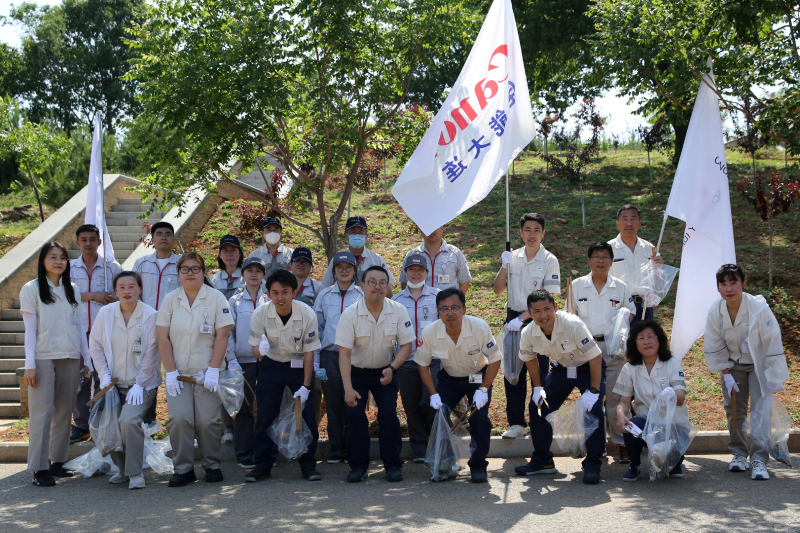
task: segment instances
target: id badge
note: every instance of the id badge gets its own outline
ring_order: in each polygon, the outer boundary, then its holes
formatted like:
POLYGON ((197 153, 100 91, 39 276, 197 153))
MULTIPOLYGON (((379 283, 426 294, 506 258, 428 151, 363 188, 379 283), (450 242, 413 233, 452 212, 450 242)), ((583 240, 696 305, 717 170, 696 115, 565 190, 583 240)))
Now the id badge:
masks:
POLYGON ((742 343, 742 353, 745 354, 750 354, 749 344, 748 344, 747 340, 744 340, 742 343))
POLYGON ((291 368, 296 369, 303 368, 304 360, 305 359, 296 358, 292 358, 290 364, 291 362, 291 368))
POLYGON ((79 325, 80 323, 80 319, 78 315, 74 314, 72 314, 71 317, 71 323, 74 325, 79 325))
POLYGON ((203 334, 213 334, 214 331, 212 326, 207 324, 204 324, 200 326, 200 333, 203 334))
POLYGON ((577 379, 577 367, 573 366, 569 366, 568 368, 567 366, 567 378, 570 379, 577 379))
POLYGON ((137 341, 133 343, 132 352, 132 353, 136 354, 140 354, 141 352, 141 343, 137 341))
POLYGON ((482 383, 483 379, 483 375, 479 373, 472 373, 474 374, 469 374, 469 383, 472 384, 478 384, 482 383))
POLYGON ((448 275, 440 274, 438 275, 437 276, 437 282, 440 283, 450 283, 450 276, 448 275))

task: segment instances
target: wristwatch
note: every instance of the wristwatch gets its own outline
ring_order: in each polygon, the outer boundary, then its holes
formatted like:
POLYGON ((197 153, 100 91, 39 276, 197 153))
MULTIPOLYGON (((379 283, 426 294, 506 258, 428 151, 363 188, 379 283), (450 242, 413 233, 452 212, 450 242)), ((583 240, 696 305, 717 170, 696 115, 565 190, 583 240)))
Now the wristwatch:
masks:
POLYGON ((599 394, 599 390, 597 388, 593 387, 589 387, 588 391, 594 394, 599 394))
POLYGON ((482 386, 478 388, 478 390, 484 393, 488 393, 488 388, 484 386, 482 386))

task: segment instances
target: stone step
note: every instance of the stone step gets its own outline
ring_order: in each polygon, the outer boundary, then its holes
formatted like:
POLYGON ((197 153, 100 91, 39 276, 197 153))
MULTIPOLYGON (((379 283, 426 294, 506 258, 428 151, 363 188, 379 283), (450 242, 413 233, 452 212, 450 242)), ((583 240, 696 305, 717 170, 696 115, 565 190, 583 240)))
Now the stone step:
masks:
MULTIPOLYGON (((130 256, 134 249, 117 249, 115 245, 115 258, 117 262, 121 263, 130 256)), ((69 259, 72 260, 79 258, 81 254, 80 250, 68 250, 69 259)))
POLYGON ((0 348, 0 358, 8 359, 9 358, 13 359, 20 358, 24 359, 25 355, 25 350, 24 346, 6 345, 2 345, 0 348))
POLYGON ((143 204, 140 199, 136 198, 119 198, 117 205, 150 205, 152 202, 152 200, 149 200, 143 204))
POLYGON ((143 233, 135 233, 111 233, 111 238, 113 243, 121 243, 130 242, 135 243, 134 250, 138 245, 141 238, 145 236, 143 233))
POLYGON ((19 390, 18 382, 18 378, 15 372, 0 372, 0 387, 15 387, 19 390))
POLYGON ((18 321, 0 321, 0 332, 7 333, 24 333, 24 323, 20 320, 18 321))
POLYGON ((141 227, 141 224, 135 225, 129 225, 124 221, 120 221, 123 223, 108 226, 108 230, 110 235, 113 242, 116 237, 121 234, 135 234, 142 235, 148 232, 141 227))
POLYGON ((0 345, 15 345, 20 346, 24 345, 24 333, 10 333, 0 332, 0 345))
POLYGON ((139 213, 147 211, 149 209, 149 205, 145 204, 119 204, 111 207, 111 212, 122 212, 139 213))
POLYGON ((15 309, 19 309, 20 307, 20 299, 18 298, 14 298, 13 301, 13 308, 15 309))
POLYGON ((0 387, 0 402, 20 402, 20 391, 19 387, 0 387))
MULTIPOLYGON (((138 245, 138 243, 134 243, 133 241, 129 242, 115 242, 112 237, 112 242, 115 252, 118 252, 120 250, 134 250, 138 245)), ((73 242, 70 250, 79 250, 78 245, 73 242)))
POLYGON ((25 359, 23 358, 11 359, 13 358, 0 358, 0 372, 15 372, 19 368, 23 368, 25 365, 25 359))
MULTIPOLYGON (((130 212, 125 211, 121 212, 107 212, 106 217, 107 223, 111 223, 112 219, 114 221, 118 220, 134 218, 141 215, 141 212, 136 212, 132 213, 130 212)), ((157 221, 164 217, 164 215, 167 213, 163 211, 155 211, 149 215, 147 219, 148 221, 152 219, 157 221)))
POLYGON ((21 313, 19 309, 4 309, 0 311, 0 320, 20 321, 21 323, 22 319, 21 313))
POLYGON ((0 418, 9 419, 18 419, 20 412, 20 402, 11 402, 5 403, 0 403, 0 418))
POLYGON ((143 225, 146 221, 152 225, 161 220, 164 217, 151 217, 145 220, 133 218, 132 217, 127 219, 118 219, 108 220, 107 226, 108 226, 109 233, 112 233, 116 227, 135 227, 139 230, 143 225))

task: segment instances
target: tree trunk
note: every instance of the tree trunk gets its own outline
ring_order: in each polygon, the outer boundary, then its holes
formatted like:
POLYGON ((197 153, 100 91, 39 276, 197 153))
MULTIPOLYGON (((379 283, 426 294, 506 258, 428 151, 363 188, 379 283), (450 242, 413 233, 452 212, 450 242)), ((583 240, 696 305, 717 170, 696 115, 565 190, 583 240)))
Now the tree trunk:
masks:
POLYGON ((581 199, 582 217, 583 228, 586 228, 585 205, 584 207, 584 197, 582 185, 582 182, 579 182, 579 186, 581 199))
POLYGON ((680 120, 680 124, 676 124, 674 120, 671 125, 675 134, 674 147, 673 164, 677 167, 685 140, 688 129, 688 124, 691 114, 691 110, 688 110, 684 120, 680 120))
POLYGON ((773 286, 772 261, 772 252, 773 236, 773 232, 771 220, 771 216, 768 221, 769 227, 769 234, 770 232, 769 239, 769 282, 768 287, 771 291, 773 286))
POLYGON ((650 151, 648 149, 647 153, 648 159, 648 164, 650 181, 650 185, 651 191, 653 188, 653 177, 651 163, 650 155, 650 151))
POLYGON ((754 154, 754 151, 751 155, 752 159, 753 175, 754 178, 756 174, 756 173, 755 152, 754 154))
POLYGON ((38 189, 34 178, 30 170, 26 167, 25 167, 30 179, 35 195, 38 205, 42 222, 46 221, 43 212, 43 208, 38 189))

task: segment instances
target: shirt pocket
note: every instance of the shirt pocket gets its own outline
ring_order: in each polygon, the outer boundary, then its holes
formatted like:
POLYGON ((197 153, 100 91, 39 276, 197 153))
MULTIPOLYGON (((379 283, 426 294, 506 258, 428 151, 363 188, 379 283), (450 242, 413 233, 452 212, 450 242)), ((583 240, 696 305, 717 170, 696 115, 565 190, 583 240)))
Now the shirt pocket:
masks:
POLYGON ((432 350, 432 357, 440 359, 449 359, 449 352, 446 350, 432 350))
POLYGON ((578 306, 578 313, 581 318, 585 318, 588 317, 589 313, 589 302, 587 301, 579 301, 577 302, 578 306))

